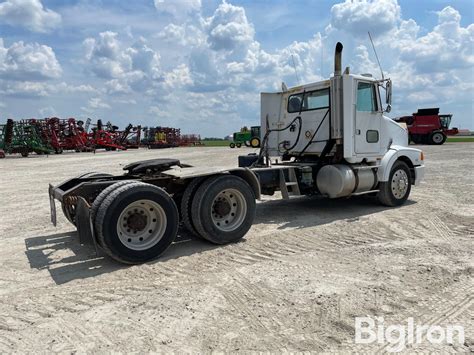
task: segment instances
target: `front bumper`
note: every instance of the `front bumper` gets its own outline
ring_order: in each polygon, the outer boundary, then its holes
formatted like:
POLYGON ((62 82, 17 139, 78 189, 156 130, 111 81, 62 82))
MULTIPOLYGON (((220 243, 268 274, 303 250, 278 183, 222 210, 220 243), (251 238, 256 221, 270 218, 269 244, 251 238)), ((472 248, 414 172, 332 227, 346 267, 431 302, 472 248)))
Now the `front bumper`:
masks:
POLYGON ((413 169, 415 169, 415 180, 414 184, 415 186, 419 186, 420 182, 423 180, 425 173, 425 166, 423 165, 419 166, 417 166, 413 169))

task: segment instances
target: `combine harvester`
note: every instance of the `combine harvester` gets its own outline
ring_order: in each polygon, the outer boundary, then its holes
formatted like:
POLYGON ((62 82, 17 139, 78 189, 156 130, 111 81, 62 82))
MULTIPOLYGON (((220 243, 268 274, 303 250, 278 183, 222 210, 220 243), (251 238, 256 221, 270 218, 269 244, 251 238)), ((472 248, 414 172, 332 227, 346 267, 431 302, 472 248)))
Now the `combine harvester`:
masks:
POLYGON ((457 135, 459 132, 458 128, 449 128, 452 117, 452 114, 439 114, 439 108, 427 108, 425 109, 418 109, 418 111, 410 116, 404 116, 394 120, 397 122, 404 123, 407 125, 409 133, 409 140, 417 144, 421 143, 426 144, 442 145, 446 140, 448 135, 457 135))
POLYGON ((334 77, 326 80, 288 89, 284 84, 281 92, 261 94, 262 145, 259 155, 239 156, 239 167, 229 169, 212 166, 194 167, 173 159, 159 159, 135 162, 124 167, 125 173, 119 176, 97 173, 91 173, 68 180, 54 187, 50 184, 51 221, 56 224, 55 200, 59 200, 67 219, 77 227, 81 243, 91 242, 117 261, 130 264, 141 263, 160 256, 175 239, 180 221, 191 232, 213 243, 220 244, 235 242, 244 237, 254 221, 256 210, 256 199, 280 191, 283 199, 301 195, 319 195, 336 198, 373 193, 384 206, 400 206, 408 199, 412 185, 418 185, 425 174, 422 150, 407 147, 408 135, 406 129, 384 115, 391 107, 391 79, 378 80, 369 75, 350 74, 348 67, 342 74, 341 65, 342 43, 336 45, 334 77), (379 88, 385 89, 385 108, 384 110, 379 88))

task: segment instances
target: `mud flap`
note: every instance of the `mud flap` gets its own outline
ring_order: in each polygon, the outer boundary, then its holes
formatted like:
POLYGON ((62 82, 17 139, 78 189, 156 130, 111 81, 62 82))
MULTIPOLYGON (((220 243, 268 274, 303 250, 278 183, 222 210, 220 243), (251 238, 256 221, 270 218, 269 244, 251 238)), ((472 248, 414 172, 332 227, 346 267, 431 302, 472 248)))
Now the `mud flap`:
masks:
POLYGON ((80 244, 93 244, 96 252, 98 255, 98 249, 97 245, 93 226, 90 214, 90 206, 86 200, 82 197, 78 197, 76 208, 76 222, 79 238, 80 244))
POLYGON ((50 207, 51 223, 56 227, 57 224, 56 209, 55 203, 53 190, 54 188, 50 183, 48 191, 49 195, 50 207))

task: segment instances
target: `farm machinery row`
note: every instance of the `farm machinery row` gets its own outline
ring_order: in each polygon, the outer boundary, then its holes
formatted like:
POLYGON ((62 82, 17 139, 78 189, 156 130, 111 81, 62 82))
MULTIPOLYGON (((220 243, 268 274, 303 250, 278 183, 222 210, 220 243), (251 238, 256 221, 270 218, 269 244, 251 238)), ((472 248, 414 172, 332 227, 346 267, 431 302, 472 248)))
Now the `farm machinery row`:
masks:
POLYGON ((87 119, 85 122, 74 118, 62 119, 54 117, 42 119, 28 119, 17 121, 10 119, 4 125, 0 125, 0 158, 8 154, 19 153, 26 158, 30 153, 43 154, 60 154, 64 151, 69 150, 80 152, 91 152, 97 149, 116 150, 122 150, 139 147, 141 139, 141 126, 134 126, 130 124, 122 131, 109 122, 104 125, 100 119, 91 128, 91 118, 87 119))
POLYGON ((99 149, 112 150, 126 150, 143 146, 152 149, 185 146, 202 146, 200 135, 194 134, 181 134, 180 129, 169 127, 143 127, 139 125, 128 124, 123 131, 108 121, 105 125, 100 119, 93 125, 89 117, 85 122, 74 118, 62 119, 54 117, 42 119, 28 119, 17 121, 8 119, 6 124, 0 125, 0 158, 8 154, 19 153, 26 158, 30 153, 43 154, 60 154, 64 151, 89 152, 99 149))
POLYGON ((194 134, 181 134, 180 128, 165 127, 146 127, 143 129, 144 137, 142 141, 142 144, 150 149, 154 149, 169 148, 183 146, 199 146, 203 145, 200 135, 194 134))

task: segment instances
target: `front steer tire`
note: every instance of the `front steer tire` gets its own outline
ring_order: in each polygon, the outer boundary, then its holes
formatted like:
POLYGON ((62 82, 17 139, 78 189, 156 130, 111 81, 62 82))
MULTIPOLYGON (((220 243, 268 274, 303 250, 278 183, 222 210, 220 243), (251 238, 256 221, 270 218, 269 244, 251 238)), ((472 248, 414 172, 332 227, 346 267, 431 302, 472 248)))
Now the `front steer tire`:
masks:
POLYGON ((193 224, 199 234, 205 239, 216 244, 225 244, 237 241, 244 237, 253 224, 256 212, 256 205, 254 193, 248 183, 240 177, 227 174, 208 178, 204 181, 197 190, 193 199, 191 211, 193 224))
POLYGON ((379 189, 377 196, 380 203, 386 206, 392 207, 399 206, 405 203, 411 191, 411 176, 409 168, 406 163, 397 160, 393 165, 391 169, 388 181, 384 182, 380 182, 379 189))
POLYGON ((179 216, 175 202, 163 189, 149 184, 141 183, 139 184, 126 184, 112 191, 103 201, 98 209, 95 220, 96 237, 104 252, 112 258, 126 264, 138 264, 156 258, 168 248, 175 238, 178 230, 179 216))

